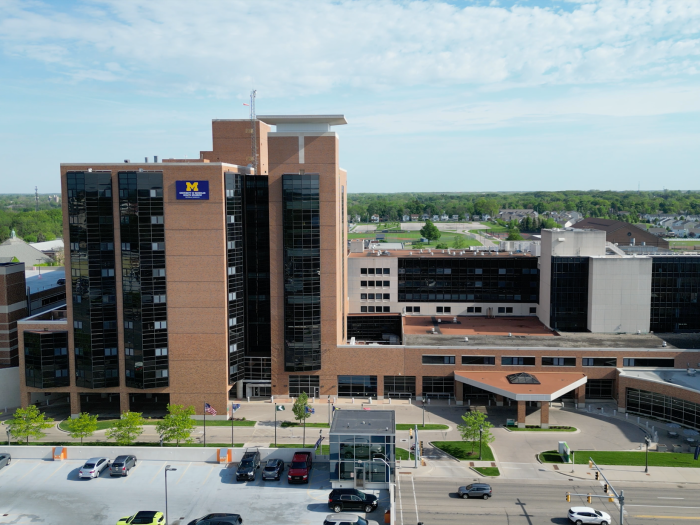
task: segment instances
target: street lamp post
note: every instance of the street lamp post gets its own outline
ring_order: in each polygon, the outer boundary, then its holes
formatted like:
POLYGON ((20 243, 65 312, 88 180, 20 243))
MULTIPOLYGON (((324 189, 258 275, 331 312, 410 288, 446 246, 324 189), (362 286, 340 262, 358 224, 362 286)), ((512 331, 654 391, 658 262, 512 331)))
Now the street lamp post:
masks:
POLYGON ((8 443, 8 447, 11 443, 11 432, 9 428, 6 431, 8 443))
POLYGON ((275 449, 277 446, 277 414, 276 416, 277 409, 277 405, 275 402, 274 406, 275 418, 274 428, 275 440, 275 449))
POLYGON ((646 453, 645 456, 645 473, 648 473, 648 449, 650 442, 650 441, 649 437, 645 436, 646 453))
POLYGON ((482 447, 483 429, 483 425, 480 425, 479 429, 480 441, 479 456, 479 460, 482 460, 482 447))
POLYGON ((424 429, 425 427, 425 412, 426 394, 424 393, 423 392, 422 403, 423 420, 422 425, 424 429))
POLYGON ((331 408, 330 399, 330 395, 328 395, 327 405, 328 411, 328 424, 330 428, 331 418, 331 408))
POLYGON ((168 525, 169 521, 168 520, 168 508, 167 487, 167 473, 170 471, 174 471, 178 470, 175 468, 171 468, 171 465, 166 465, 165 468, 165 525, 168 525))

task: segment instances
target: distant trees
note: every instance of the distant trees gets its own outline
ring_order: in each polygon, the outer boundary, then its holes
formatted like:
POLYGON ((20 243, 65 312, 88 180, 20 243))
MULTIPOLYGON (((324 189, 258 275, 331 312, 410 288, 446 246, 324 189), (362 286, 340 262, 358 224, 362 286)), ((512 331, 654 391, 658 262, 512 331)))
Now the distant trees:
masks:
POLYGON ((16 211, 0 209, 0 243, 9 238, 12 230, 16 231, 17 236, 28 242, 50 241, 62 236, 62 211, 60 208, 35 211, 16 211))

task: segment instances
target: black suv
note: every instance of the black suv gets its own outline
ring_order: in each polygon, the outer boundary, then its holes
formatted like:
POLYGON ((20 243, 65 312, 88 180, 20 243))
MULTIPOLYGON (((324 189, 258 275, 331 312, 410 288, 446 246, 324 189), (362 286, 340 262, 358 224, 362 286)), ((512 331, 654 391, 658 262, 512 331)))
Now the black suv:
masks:
POLYGON ((472 497, 480 497, 486 500, 493 495, 491 486, 487 484, 479 483, 476 483, 464 486, 459 487, 458 492, 459 496, 465 499, 472 497))
POLYGON ((271 459, 267 461, 267 462, 262 472, 262 480, 274 480, 279 481, 281 477, 281 474, 284 470, 284 462, 280 459, 271 459))
POLYGON ((340 488, 332 490, 329 496, 328 505, 333 512, 338 513, 348 510, 358 510, 369 513, 377 509, 378 501, 376 496, 370 494, 366 494, 358 490, 349 488, 345 489, 340 488))
POLYGON ((236 470, 236 481, 250 481, 255 480, 257 470, 260 466, 260 454, 257 450, 248 452, 247 449, 236 470))
POLYGON ((241 525, 243 521, 239 514, 221 513, 213 513, 192 521, 187 525, 241 525))
POLYGON ((132 468, 136 466, 137 460, 136 456, 130 455, 121 455, 116 458, 112 463, 110 469, 110 476, 128 476, 132 468))

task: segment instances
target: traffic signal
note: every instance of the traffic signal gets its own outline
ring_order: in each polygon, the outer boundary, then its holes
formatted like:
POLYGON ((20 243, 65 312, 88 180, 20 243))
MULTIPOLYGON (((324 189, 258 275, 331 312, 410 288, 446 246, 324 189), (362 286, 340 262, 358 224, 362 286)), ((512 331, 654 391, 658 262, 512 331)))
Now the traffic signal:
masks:
POLYGON ((592 469, 593 468, 593 464, 592 460, 589 460, 589 469, 592 469))
POLYGON ((422 440, 419 442, 420 450, 421 455, 423 455, 423 442, 422 440))
POLYGON ((566 501, 569 502, 571 501, 571 496, 569 492, 567 492, 566 495, 566 501))
POLYGON ((592 498, 590 492, 587 497, 587 503, 592 503, 592 498))
POLYGON ((409 427, 409 432, 410 438, 413 438, 414 431, 412 427, 410 429, 409 427))
POLYGON ((596 471, 595 474, 595 480, 599 480, 600 475, 598 471, 596 471))
POLYGON ((614 502, 615 498, 613 497, 609 497, 608 501, 610 502, 614 502))
POLYGON ((609 487, 607 483, 605 484, 604 485, 603 489, 605 493, 609 493, 608 492, 609 487))

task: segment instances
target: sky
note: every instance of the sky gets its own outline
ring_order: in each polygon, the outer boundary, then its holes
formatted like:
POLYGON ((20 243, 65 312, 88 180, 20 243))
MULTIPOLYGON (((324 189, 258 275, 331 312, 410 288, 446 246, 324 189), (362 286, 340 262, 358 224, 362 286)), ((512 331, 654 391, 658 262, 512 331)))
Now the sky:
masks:
POLYGON ((249 91, 257 89, 257 114, 345 114, 349 125, 334 128, 340 136, 340 163, 348 172, 350 192, 451 192, 663 189, 700 190, 700 0, 456 0, 452 1, 346 0, 74 0, 0 0, 0 193, 58 192, 60 162, 118 162, 154 157, 199 158, 199 151, 211 149, 211 119, 248 117, 249 91))

